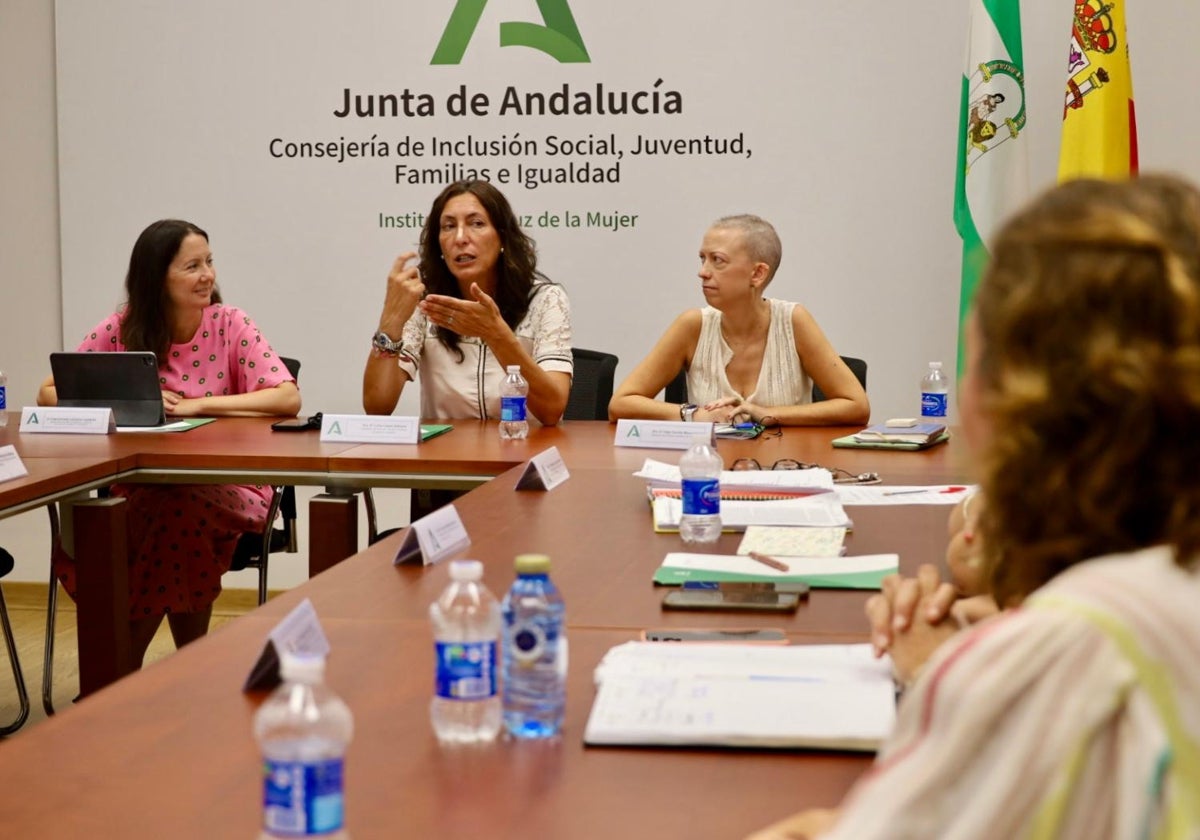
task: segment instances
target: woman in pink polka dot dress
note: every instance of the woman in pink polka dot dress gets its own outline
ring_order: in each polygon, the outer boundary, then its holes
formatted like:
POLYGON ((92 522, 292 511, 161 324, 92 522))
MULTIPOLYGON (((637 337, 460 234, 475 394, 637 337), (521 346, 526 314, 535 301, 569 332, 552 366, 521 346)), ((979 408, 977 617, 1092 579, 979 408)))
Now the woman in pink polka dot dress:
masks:
MULTIPOLYGON (((135 243, 126 280, 127 304, 89 333, 77 349, 84 351, 153 351, 157 354, 165 411, 169 418, 200 416, 296 416, 301 406, 300 394, 293 378, 245 311, 221 304, 207 233, 181 220, 163 220, 148 226, 135 243)), ((113 493, 127 498, 131 628, 134 661, 139 663, 165 614, 177 647, 206 633, 214 601, 221 589, 220 578, 228 568, 239 535, 263 529, 272 491, 269 486, 201 485, 114 485, 113 493)), ((73 598, 75 593, 74 561, 58 546, 54 568, 73 598)), ((39 391, 38 404, 55 405, 57 398, 51 377, 39 391)))

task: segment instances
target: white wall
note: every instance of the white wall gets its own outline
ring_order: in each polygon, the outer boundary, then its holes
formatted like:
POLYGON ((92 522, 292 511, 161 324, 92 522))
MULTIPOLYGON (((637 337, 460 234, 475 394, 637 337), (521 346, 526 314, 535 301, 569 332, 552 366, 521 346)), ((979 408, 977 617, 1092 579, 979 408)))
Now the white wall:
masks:
MULTIPOLYGON (((48 353, 62 348, 55 102, 54 23, 52 0, 0 0, 0 366, 8 375, 8 400, 11 408, 31 403, 41 380, 48 374, 48 353)), ((8 580, 45 580, 50 544, 45 514, 39 511, 0 521, 0 544, 12 552, 19 566, 8 580)))
MULTIPOLYGON (((557 84, 565 70, 534 51, 489 45, 500 20, 537 20, 533 0, 491 0, 464 64, 441 77, 426 65, 431 30, 436 38, 450 4, 405 4, 403 15, 368 4, 237 3, 66 4, 71 24, 59 34, 70 47, 64 136, 57 136, 54 10, 51 0, 0 0, 0 281, 9 314, 0 328, 0 364, 9 372, 11 404, 31 401, 49 352, 70 344, 117 303, 129 245, 144 223, 167 214, 192 217, 211 231, 227 299, 251 310, 278 348, 305 361, 305 410, 356 410, 361 366, 390 258, 415 240, 415 233, 374 230, 366 219, 377 211, 425 210, 437 187, 395 189, 368 166, 349 171, 265 161, 260 148, 268 134, 292 136, 428 135, 426 125, 330 120, 328 112, 347 83, 365 90, 452 89, 462 77, 482 89, 557 84), (160 125, 169 137, 182 131, 204 151, 180 159, 174 144, 158 142, 160 125), (60 301, 60 217, 66 255, 68 301, 60 301), (247 107, 245 88, 262 107, 247 107)), ((903 25, 871 3, 768 0, 738 4, 679 1, 573 0, 572 8, 592 55, 591 76, 639 87, 659 76, 687 97, 687 119, 648 124, 650 128, 686 135, 744 127, 758 157, 751 163, 658 161, 628 168, 624 183, 609 192, 576 188, 505 189, 520 213, 569 205, 630 206, 644 219, 637 231, 574 238, 561 231, 535 230, 546 272, 567 285, 574 305, 577 344, 618 352, 623 376, 680 309, 700 303, 694 278, 695 250, 708 219, 729 212, 752 210, 775 220, 784 238, 785 262, 773 293, 807 303, 841 352, 868 359, 874 418, 914 413, 917 380, 928 359, 954 360, 959 250, 951 219, 958 85, 965 39, 966 3, 934 0, 905 4, 903 25)), ((1185 106, 1186 91, 1200 61, 1190 42, 1200 30, 1200 5, 1130 3, 1129 22, 1143 169, 1172 170, 1200 179, 1190 139, 1200 135, 1200 111, 1185 106)), ((1032 174, 1036 188, 1054 181, 1070 3, 1035 3, 1023 8, 1032 174)), ((38 514, 0 521, 0 541, 20 556, 22 577, 42 578, 45 549, 38 514)), ((483 123, 477 133, 559 131, 566 122, 483 123)))

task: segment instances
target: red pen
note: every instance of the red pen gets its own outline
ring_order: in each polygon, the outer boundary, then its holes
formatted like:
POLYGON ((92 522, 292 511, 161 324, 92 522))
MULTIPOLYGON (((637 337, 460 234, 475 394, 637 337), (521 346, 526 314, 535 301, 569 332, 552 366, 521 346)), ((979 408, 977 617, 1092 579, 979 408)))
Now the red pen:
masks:
POLYGON ((882 495, 887 496, 915 494, 930 492, 934 492, 946 494, 951 493, 962 492, 968 489, 966 486, 950 486, 941 490, 935 490, 931 487, 884 492, 882 495))

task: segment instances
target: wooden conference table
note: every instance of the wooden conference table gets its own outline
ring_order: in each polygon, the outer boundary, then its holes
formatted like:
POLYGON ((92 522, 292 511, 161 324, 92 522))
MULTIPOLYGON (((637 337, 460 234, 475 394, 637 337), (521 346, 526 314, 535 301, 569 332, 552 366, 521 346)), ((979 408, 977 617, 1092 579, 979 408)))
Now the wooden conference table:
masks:
MULTIPOLYGON (((109 687, 0 747, 0 810, 7 835, 50 837, 252 837, 257 827, 261 783, 250 721, 261 698, 239 690, 271 627, 303 598, 312 600, 333 647, 327 678, 355 712, 357 733, 347 758, 347 823, 352 837, 735 837, 800 807, 834 804, 868 763, 863 756, 837 754, 583 748, 581 738, 593 693, 591 673, 606 649, 654 626, 779 626, 799 641, 864 641, 863 593, 818 591, 794 617, 663 613, 650 577, 665 553, 682 546, 677 536, 652 534, 641 482, 628 475, 648 456, 673 461, 679 453, 612 448, 612 425, 577 422, 535 431, 528 442, 498 442, 494 424, 458 424, 452 433, 415 447, 354 446, 331 450, 305 435, 270 435, 261 421, 222 421, 173 440, 228 424, 228 435, 249 449, 223 452, 218 439, 195 439, 212 471, 260 467, 335 488, 498 476, 455 503, 474 544, 462 554, 484 561, 486 584, 499 595, 512 580, 511 557, 523 551, 545 551, 567 603, 571 658, 567 720, 562 741, 547 744, 502 742, 480 749, 441 749, 428 726, 433 661, 426 609, 449 579, 445 567, 396 567, 390 564, 402 533, 362 552, 165 660, 109 687), (572 478, 550 493, 513 491, 523 461, 550 445, 559 446, 572 478)), ((787 430, 782 438, 719 444, 726 461, 751 455, 767 466, 781 456, 882 474, 888 483, 962 483, 966 466, 954 445, 918 454, 833 450, 827 442, 846 430, 787 430)), ((19 497, 62 491, 50 460, 82 482, 105 477, 89 458, 128 458, 125 481, 196 468, 180 443, 142 434, 138 452, 54 454, 40 440, 27 455, 31 483, 0 485, 0 505, 19 505, 19 497)), ((900 551, 903 569, 942 556, 946 507, 852 508, 851 552, 900 551)), ((738 537, 726 534, 716 550, 732 552, 738 537)))

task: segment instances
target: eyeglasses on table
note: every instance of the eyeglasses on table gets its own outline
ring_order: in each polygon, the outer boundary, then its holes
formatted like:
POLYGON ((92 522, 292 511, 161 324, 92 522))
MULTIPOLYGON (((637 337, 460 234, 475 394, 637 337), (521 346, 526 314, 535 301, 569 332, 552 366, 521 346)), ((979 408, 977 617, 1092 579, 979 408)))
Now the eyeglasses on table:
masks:
POLYGON ((739 458, 733 462, 731 469, 735 471, 750 470, 794 470, 818 468, 828 470, 833 476, 834 482, 838 484, 873 484, 880 483, 881 479, 877 472, 868 472, 855 474, 841 468, 824 466, 819 464, 802 462, 796 459, 786 458, 777 460, 768 468, 764 468, 756 458, 739 458))

